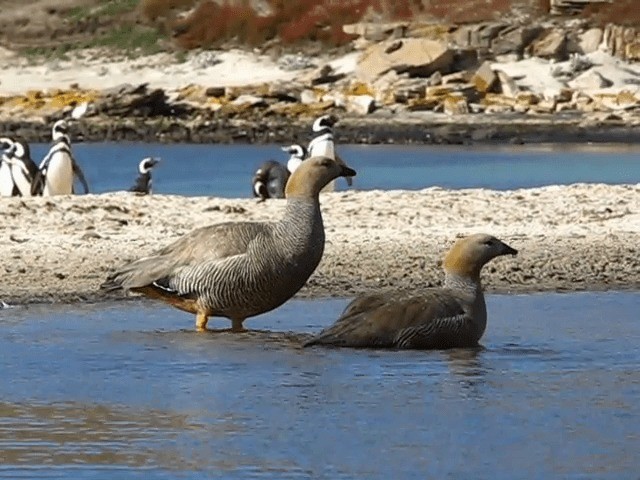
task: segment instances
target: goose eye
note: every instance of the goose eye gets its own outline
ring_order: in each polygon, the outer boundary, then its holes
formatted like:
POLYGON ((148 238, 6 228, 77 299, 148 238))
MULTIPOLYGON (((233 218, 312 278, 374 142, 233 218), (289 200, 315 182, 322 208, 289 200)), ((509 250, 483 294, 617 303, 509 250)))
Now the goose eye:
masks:
POLYGON ((494 245, 494 241, 490 239, 485 241, 484 240, 483 244, 489 246, 490 246, 494 245))

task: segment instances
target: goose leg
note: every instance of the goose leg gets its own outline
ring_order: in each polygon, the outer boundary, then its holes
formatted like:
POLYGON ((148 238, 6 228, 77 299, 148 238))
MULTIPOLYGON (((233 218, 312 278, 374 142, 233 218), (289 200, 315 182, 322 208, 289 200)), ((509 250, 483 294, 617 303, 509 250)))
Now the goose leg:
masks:
POLYGON ((208 317, 205 313, 199 312, 198 312, 196 316, 196 330, 200 332, 205 331, 207 330, 206 326, 208 321, 208 317))
POLYGON ((232 326, 231 331, 235 333, 245 332, 247 330, 243 327, 243 323, 244 319, 232 319, 232 326))

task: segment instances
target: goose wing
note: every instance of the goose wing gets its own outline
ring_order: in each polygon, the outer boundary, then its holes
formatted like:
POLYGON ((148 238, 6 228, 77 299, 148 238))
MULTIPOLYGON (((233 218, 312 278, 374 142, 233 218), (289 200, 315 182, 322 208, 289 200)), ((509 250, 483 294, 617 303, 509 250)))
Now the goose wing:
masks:
POLYGON ((421 349, 444 348, 462 335, 471 317, 465 301, 450 290, 426 290, 420 295, 401 295, 392 292, 359 297, 350 303, 337 321, 331 326, 309 341, 307 345, 317 344, 353 347, 419 348, 421 349))
POLYGON ((245 255, 250 244, 259 236, 264 234, 268 228, 268 224, 257 222, 227 222, 197 229, 158 251, 154 255, 140 259, 126 265, 107 278, 101 286, 105 290, 128 289, 140 288, 153 285, 170 290, 175 290, 175 294, 187 294, 191 292, 176 290, 173 279, 185 270, 202 265, 210 266, 218 262, 222 263, 233 257, 245 255))

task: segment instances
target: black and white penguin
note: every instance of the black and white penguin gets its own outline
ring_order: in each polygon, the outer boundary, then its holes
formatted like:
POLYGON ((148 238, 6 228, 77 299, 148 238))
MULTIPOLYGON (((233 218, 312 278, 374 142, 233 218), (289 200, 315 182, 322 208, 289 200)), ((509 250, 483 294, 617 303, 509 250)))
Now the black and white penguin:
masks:
POLYGON ((28 143, 23 138, 16 138, 11 149, 12 153, 11 157, 9 161, 13 181, 18 191, 18 196, 28 197, 32 196, 31 192, 32 188, 32 184, 38 172, 38 168, 34 161, 32 160, 28 143))
POLYGON ((67 121, 63 120, 58 120, 54 125, 52 129, 52 138, 53 144, 49 151, 41 163, 37 177, 33 184, 32 193, 45 196, 71 194, 75 193, 74 188, 74 177, 78 177, 84 188, 84 194, 89 193, 89 188, 84 175, 74 158, 71 149, 71 143, 68 134, 69 127, 67 121))
POLYGON ((139 163, 138 168, 139 174, 134 185, 128 190, 140 194, 152 194, 152 170, 154 166, 160 162, 160 159, 155 157, 146 157, 139 163))
POLYGON ((308 153, 307 149, 303 146, 299 144, 292 144, 292 145, 281 147, 282 150, 289 153, 290 157, 287 163, 287 169, 291 175, 298 167, 299 167, 303 160, 307 158, 308 153))
POLYGON ((324 156, 335 159, 335 151, 333 131, 333 127, 338 120, 336 116, 332 115, 324 115, 317 118, 314 122, 312 128, 314 136, 310 142, 308 148, 308 157, 320 156, 324 156))
POLYGON ((3 152, 0 156, 0 196, 5 196, 7 197, 16 196, 18 191, 12 176, 11 169, 11 158, 13 155, 14 140, 8 137, 2 137, 0 140, 0 148, 3 152))
MULTIPOLYGON (((308 157, 321 156, 325 156, 342 162, 335 149, 333 126, 338 122, 338 118, 333 115, 329 114, 318 117, 312 125, 313 137, 308 146, 308 157)), ((322 191, 331 191, 335 190, 335 179, 325 187, 322 191)), ((348 186, 352 186, 353 181, 352 177, 345 177, 348 186)))

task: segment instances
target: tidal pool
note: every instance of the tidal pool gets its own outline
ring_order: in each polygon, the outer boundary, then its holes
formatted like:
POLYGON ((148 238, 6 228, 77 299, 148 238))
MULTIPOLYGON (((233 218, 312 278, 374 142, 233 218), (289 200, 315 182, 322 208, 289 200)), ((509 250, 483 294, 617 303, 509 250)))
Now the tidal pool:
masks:
MULTIPOLYGON (((639 292, 584 293, 488 296, 489 322, 482 349, 433 352, 299 348, 299 339, 331 323, 349 299, 294 300, 275 311, 247 321, 245 326, 273 333, 195 333, 192 316, 151 302, 135 301, 90 305, 33 306, 0 310, 0 478, 128 479, 133 478, 218 478, 423 479, 427 478, 482 479, 586 478, 637 479, 640 468, 640 326, 638 319, 639 292)), ((229 323, 214 319, 213 328, 226 328, 229 323)))

